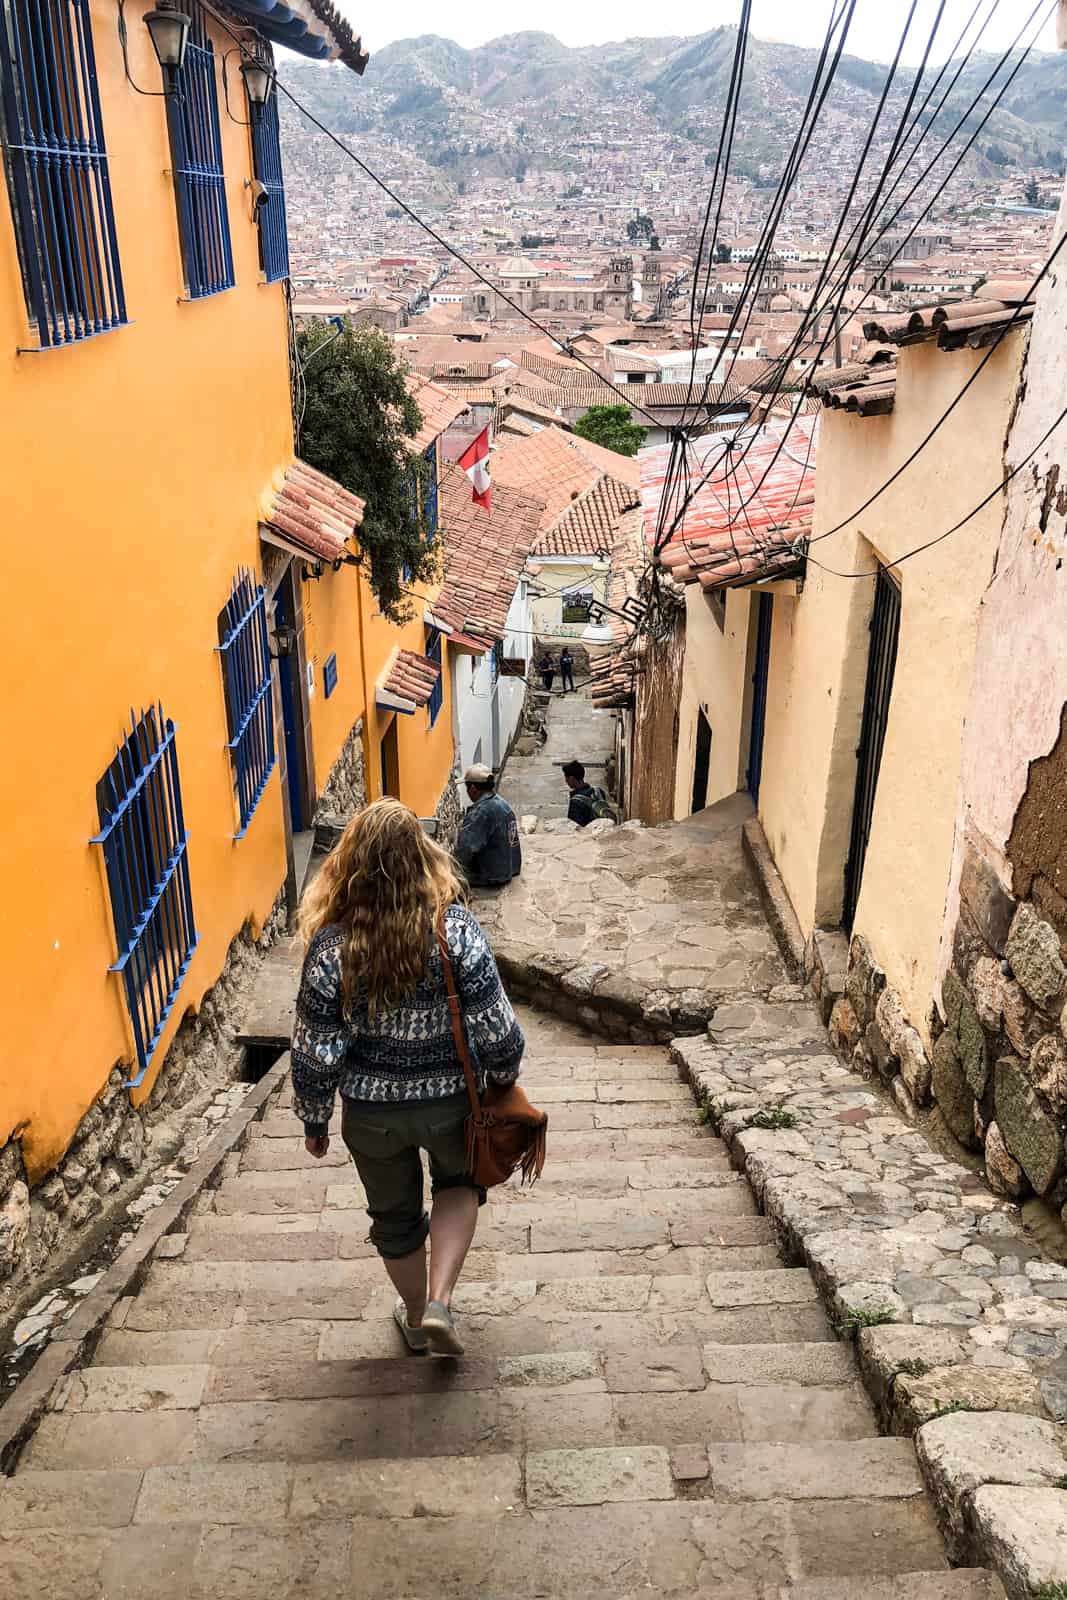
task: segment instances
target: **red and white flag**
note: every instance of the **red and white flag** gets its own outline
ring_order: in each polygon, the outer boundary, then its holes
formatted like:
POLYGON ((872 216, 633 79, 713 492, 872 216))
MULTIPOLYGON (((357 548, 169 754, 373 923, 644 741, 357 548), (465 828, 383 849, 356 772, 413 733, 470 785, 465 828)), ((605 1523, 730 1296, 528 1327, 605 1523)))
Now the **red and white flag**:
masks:
POLYGON ((473 489, 473 501, 482 507, 486 512, 491 513, 491 483, 489 471, 490 444, 488 426, 473 441, 458 459, 458 464, 470 479, 473 489))

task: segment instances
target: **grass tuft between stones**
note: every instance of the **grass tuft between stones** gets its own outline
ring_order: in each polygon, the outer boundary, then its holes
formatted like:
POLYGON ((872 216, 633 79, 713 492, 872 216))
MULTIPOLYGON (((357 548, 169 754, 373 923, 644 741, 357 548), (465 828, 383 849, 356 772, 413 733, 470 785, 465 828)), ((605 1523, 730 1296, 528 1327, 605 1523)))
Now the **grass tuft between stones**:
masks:
POLYGON ((1044 1583, 1031 1591, 1031 1600, 1067 1600, 1067 1582, 1054 1581, 1044 1583))
MULTIPOLYGON (((935 1418, 962 1412, 970 1412, 979 1409, 965 1401, 958 1399, 943 1401, 938 1397, 933 1414, 935 1418)), ((1067 1600, 1067 1592, 1065 1592, 1063 1600, 1067 1600)))
POLYGON ((896 1322, 896 1313, 890 1306, 881 1307, 863 1308, 845 1307, 843 1315, 834 1323, 835 1331, 839 1338, 852 1338, 860 1329, 896 1322))
POLYGON ((923 1377, 931 1371, 930 1365, 921 1358, 908 1358, 901 1361, 896 1368, 897 1375, 905 1375, 913 1377, 923 1377))
POLYGON ((797 1114, 779 1103, 772 1106, 760 1109, 747 1119, 746 1127, 762 1129, 793 1129, 797 1124, 797 1114))

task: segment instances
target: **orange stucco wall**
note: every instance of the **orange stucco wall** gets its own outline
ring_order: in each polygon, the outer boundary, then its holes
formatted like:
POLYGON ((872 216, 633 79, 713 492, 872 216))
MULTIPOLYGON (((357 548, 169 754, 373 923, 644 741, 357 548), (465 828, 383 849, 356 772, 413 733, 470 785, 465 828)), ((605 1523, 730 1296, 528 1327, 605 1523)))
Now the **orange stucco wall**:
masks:
MULTIPOLYGON (((176 724, 199 945, 153 1062, 156 1070, 181 1019, 219 974, 229 942, 248 918, 255 928, 268 913, 286 871, 278 774, 272 777, 244 840, 233 842, 235 811, 215 622, 238 566, 258 566, 257 507, 264 486, 292 455, 283 286, 262 285, 244 181, 251 171, 247 129, 229 120, 219 99, 236 287, 211 299, 184 304, 164 102, 139 96, 124 80, 113 5, 93 4, 94 34, 129 325, 70 348, 20 355, 29 338, 6 189, 0 181, 0 384, 5 466, 0 478, 0 520, 5 554, 7 691, 0 699, 4 759, 0 785, 1 968, 6 992, 0 1086, 0 1144, 19 1131, 31 1178, 53 1166, 115 1063, 132 1055, 118 979, 107 971, 114 954, 110 909, 99 849, 87 842, 97 828, 95 789, 130 713, 158 699, 176 724)), ((161 86, 146 30, 136 12, 130 15, 131 72, 144 88, 161 86)))
POLYGON ((361 642, 360 582, 355 568, 346 566, 336 573, 327 568, 321 580, 303 582, 306 657, 313 670, 314 691, 310 700, 310 707, 316 790, 321 792, 355 723, 364 716, 366 703, 361 642), (323 671, 330 654, 336 655, 337 683, 330 697, 326 698, 323 671))

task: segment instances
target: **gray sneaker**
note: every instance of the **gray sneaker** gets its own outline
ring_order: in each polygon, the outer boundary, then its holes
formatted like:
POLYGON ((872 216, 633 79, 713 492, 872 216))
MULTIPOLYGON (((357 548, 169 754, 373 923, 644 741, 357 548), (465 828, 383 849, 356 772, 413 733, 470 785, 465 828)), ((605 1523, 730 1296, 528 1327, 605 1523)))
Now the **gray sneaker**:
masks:
POLYGON ((415 1353, 425 1353, 428 1344, 427 1337, 422 1328, 413 1328, 408 1324, 405 1305, 403 1299, 398 1296, 395 1302, 393 1313, 394 1319, 409 1349, 415 1353))
POLYGON ((425 1336, 427 1348, 432 1355, 457 1356, 464 1354, 464 1345, 456 1332, 453 1318, 449 1309, 438 1301, 430 1301, 424 1314, 421 1331, 425 1336))

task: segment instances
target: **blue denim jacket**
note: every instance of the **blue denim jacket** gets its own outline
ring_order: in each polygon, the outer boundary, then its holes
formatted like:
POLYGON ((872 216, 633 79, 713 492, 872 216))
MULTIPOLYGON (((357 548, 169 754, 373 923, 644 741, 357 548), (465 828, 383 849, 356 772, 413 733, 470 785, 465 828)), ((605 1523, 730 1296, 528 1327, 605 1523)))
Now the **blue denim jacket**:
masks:
POLYGON ((455 853, 470 882, 476 886, 493 886, 506 884, 521 871, 521 853, 517 821, 510 806, 498 794, 487 794, 476 801, 465 814, 461 825, 455 853))

